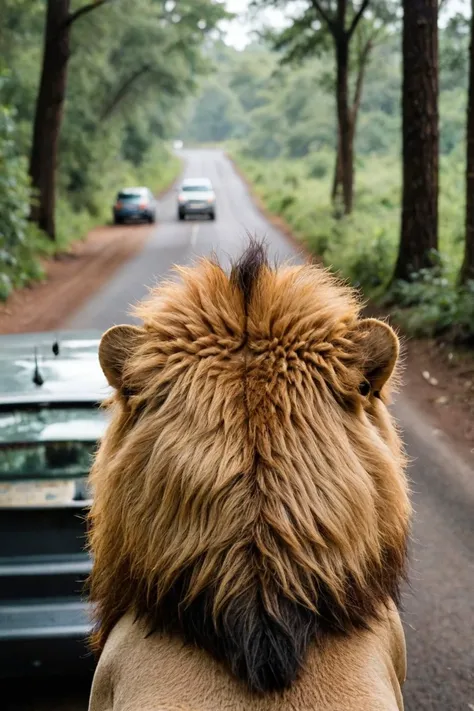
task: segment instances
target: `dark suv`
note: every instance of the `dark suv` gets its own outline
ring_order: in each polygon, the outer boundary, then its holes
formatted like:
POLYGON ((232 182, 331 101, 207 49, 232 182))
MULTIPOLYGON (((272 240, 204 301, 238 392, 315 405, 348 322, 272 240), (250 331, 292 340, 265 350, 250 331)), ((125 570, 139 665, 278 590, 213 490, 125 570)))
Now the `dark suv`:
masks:
POLYGON ((113 214, 114 224, 118 225, 130 221, 145 221, 151 223, 156 222, 157 205, 156 201, 151 191, 147 187, 125 188, 117 194, 113 209, 113 214))
POLYGON ((86 483, 92 457, 106 426, 106 415, 98 406, 109 391, 98 362, 99 333, 68 332, 58 338, 53 334, 31 334, 0 337, 0 656, 0 677, 23 676, 32 673, 66 673, 92 670, 93 664, 85 643, 90 627, 90 615, 82 594, 84 581, 90 570, 91 560, 85 549, 85 520, 91 496, 86 483))

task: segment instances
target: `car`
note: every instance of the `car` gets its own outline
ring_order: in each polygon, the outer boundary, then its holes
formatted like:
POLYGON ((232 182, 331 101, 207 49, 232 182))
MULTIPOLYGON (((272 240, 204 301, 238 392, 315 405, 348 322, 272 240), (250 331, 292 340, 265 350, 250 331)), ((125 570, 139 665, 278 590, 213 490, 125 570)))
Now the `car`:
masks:
POLYGON ((117 194, 115 203, 113 207, 113 216, 114 224, 118 225, 131 220, 135 221, 139 220, 154 223, 156 220, 156 214, 157 210, 156 201, 151 191, 145 187, 133 187, 123 189, 117 194))
POLYGON ((99 332, 65 332, 60 334, 43 333, 0 336, 0 659, 0 678, 7 678, 63 674, 91 674, 94 664, 85 642, 90 630, 90 610, 83 597, 84 582, 91 569, 91 558, 85 549, 86 517, 91 501, 87 478, 94 453, 107 425, 108 415, 98 406, 111 392, 98 362, 99 332))
POLYGON ((189 215, 193 214, 200 215, 207 215, 211 220, 215 220, 216 216, 216 196, 211 181, 206 178, 190 178, 183 181, 178 192, 178 219, 183 220, 189 215))

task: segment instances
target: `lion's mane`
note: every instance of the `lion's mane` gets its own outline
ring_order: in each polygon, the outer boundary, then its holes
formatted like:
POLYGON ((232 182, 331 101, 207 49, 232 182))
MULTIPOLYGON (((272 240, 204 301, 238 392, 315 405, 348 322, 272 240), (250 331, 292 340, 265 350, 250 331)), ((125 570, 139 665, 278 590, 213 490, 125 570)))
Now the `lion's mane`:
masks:
POLYGON ((368 627, 390 600, 397 601, 404 572, 410 512, 402 445, 385 404, 397 369, 398 339, 385 323, 360 317, 360 304, 352 291, 318 266, 269 267, 262 245, 252 244, 228 275, 214 260, 201 260, 195 267, 178 269, 180 279, 160 285, 135 311, 144 326, 114 327, 102 337, 100 363, 116 392, 110 404, 112 419, 90 475, 94 492, 90 540, 94 561, 89 590, 95 603, 98 629, 92 642, 99 652, 116 621, 129 609, 146 622, 150 633, 173 633, 213 654, 256 691, 278 690, 290 685, 297 676, 309 644, 321 642, 326 635, 347 634, 368 627))

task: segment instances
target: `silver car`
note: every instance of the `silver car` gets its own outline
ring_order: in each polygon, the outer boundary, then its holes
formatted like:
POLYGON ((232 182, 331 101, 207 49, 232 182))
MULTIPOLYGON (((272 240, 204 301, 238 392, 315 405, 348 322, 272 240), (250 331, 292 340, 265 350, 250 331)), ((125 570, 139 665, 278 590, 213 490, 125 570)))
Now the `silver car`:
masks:
POLYGON ((211 181, 206 178, 190 178, 183 181, 178 192, 178 219, 183 220, 189 215, 207 215, 213 221, 216 217, 216 196, 211 181))
POLYGON ((92 671, 94 661, 87 653, 85 640, 90 630, 90 612, 83 598, 83 584, 91 568, 91 560, 85 548, 85 519, 91 500, 87 479, 93 455, 106 427, 107 417, 98 404, 111 392, 98 362, 99 332, 66 332, 57 341, 55 334, 44 333, 0 336, 0 603, 0 678, 35 674, 78 673, 92 671))

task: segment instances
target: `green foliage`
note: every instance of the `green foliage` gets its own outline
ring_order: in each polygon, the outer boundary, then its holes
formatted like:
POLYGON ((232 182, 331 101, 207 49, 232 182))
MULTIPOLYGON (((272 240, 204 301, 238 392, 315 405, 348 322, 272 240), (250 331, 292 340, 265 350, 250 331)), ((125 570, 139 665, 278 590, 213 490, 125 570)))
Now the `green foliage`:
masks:
POLYGON ((153 192, 157 193, 167 188, 174 180, 181 170, 181 163, 177 157, 171 154, 165 145, 159 142, 155 142, 143 160, 140 166, 135 166, 131 163, 111 157, 105 165, 105 170, 102 176, 102 180, 98 181, 96 191, 92 193, 88 209, 74 208, 74 202, 61 196, 57 206, 57 219, 59 239, 57 245, 57 250, 64 250, 75 240, 86 235, 91 228, 98 224, 111 223, 112 217, 112 207, 117 192, 121 187, 129 185, 148 185, 153 192))
POLYGON ((13 288, 20 287, 32 280, 42 278, 42 271, 38 256, 46 253, 47 243, 40 233, 28 221, 30 194, 30 186, 27 171, 27 165, 23 156, 19 156, 16 150, 14 113, 9 107, 0 105, 0 300, 6 299, 13 288))
POLYGON ((308 169, 307 177, 317 179, 326 178, 334 168, 335 160, 335 156, 328 152, 319 151, 309 156, 307 161, 308 169))
POLYGON ((365 156, 359 162, 357 172, 356 210, 348 217, 339 216, 328 200, 335 155, 329 151, 321 151, 298 161, 278 160, 266 162, 249 158, 246 152, 235 152, 236 160, 269 210, 285 219, 298 237, 330 267, 363 291, 365 295, 393 308, 392 315, 408 332, 418 336, 436 336, 448 332, 458 342, 474 342, 474 283, 459 291, 456 285, 456 278, 462 258, 463 240, 463 210, 464 204, 463 181, 464 165, 459 148, 450 155, 441 158, 440 234, 441 254, 433 254, 434 269, 415 274, 411 282, 398 282, 390 286, 397 250, 400 228, 401 166, 398 158, 390 156, 365 156))
MULTIPOLYGON (((380 299, 391 283, 400 232, 401 188, 401 37, 392 13, 384 41, 374 48, 366 74, 356 133, 355 210, 349 217, 343 217, 338 207, 331 205, 330 196, 335 167, 335 136, 334 63, 320 34, 313 32, 314 47, 302 46, 308 42, 310 24, 280 35, 279 53, 262 47, 251 47, 241 53, 217 44, 211 55, 216 61, 217 70, 213 81, 235 110, 219 114, 218 121, 226 121, 224 137, 233 147, 233 154, 269 210, 285 219, 296 234, 333 269, 358 286, 370 297, 380 299), (295 55, 287 54, 291 66, 280 62, 286 51, 299 46, 295 55), (244 89, 252 87, 248 98, 244 89)), ((464 238, 465 164, 465 126, 468 32, 465 19, 457 15, 440 34, 440 201, 439 205, 441 266, 432 273, 419 275, 410 283, 390 288, 389 298, 401 304, 396 313, 406 327, 417 335, 435 335, 449 329, 456 339, 470 339, 474 330, 472 285, 463 290, 457 289, 456 280, 461 262, 464 238)), ((195 101, 192 128, 194 139, 198 139, 203 129, 200 105, 204 100, 202 94, 195 101)), ((381 0, 376 12, 395 9, 381 0)), ((351 52, 351 60, 356 59, 357 43, 364 37, 357 37, 351 52)), ((213 129, 206 134, 206 140, 216 140, 218 132, 213 129)), ((206 112, 213 112, 206 94, 206 112)), ((191 124, 185 124, 184 135, 191 131, 191 124)), ((274 44, 275 36, 266 37, 274 44)))
MULTIPOLYGON (((300 158, 318 153, 322 150, 334 149, 336 141, 335 119, 334 80, 331 55, 312 58, 299 65, 279 67, 277 55, 262 47, 251 47, 243 53, 218 44, 210 54, 216 68, 215 74, 202 85, 200 94, 191 107, 189 115, 182 128, 183 137, 194 142, 212 143, 240 139, 243 150, 251 157, 265 160, 279 158, 300 158)), ((357 156, 394 155, 401 151, 401 59, 399 34, 394 34, 375 47, 367 71, 358 119, 355 146, 357 156)), ((466 96, 465 78, 449 69, 450 83, 446 83, 440 97, 440 146, 442 155, 450 155, 464 141, 466 96)), ((453 42, 448 37, 443 43, 453 42)))
POLYGON ((437 268, 421 271, 413 276, 410 282, 395 282, 387 298, 398 305, 393 315, 402 324, 408 332, 418 337, 434 337, 448 333, 457 342, 474 344, 474 282, 470 282, 462 289, 454 289, 441 261, 437 268))
POLYGON ((395 159, 370 157, 360 166, 359 185, 357 196, 357 208, 350 217, 338 217, 329 203, 328 196, 334 163, 334 155, 327 151, 316 154, 299 161, 282 160, 264 163, 251 160, 245 155, 237 154, 236 159, 269 209, 285 218, 297 235, 302 240, 329 265, 370 294, 389 281, 395 256, 399 227, 400 170, 395 159))
MULTIPOLYGON (((222 5, 211 0, 190 0, 162 3, 151 0, 115 0, 95 9, 73 23, 67 89, 59 148, 57 217, 58 239, 55 249, 62 250, 74 239, 82 238, 91 226, 109 219, 116 191, 127 184, 146 184, 156 191, 170 183, 180 169, 179 163, 166 148, 167 141, 175 132, 181 120, 183 103, 196 86, 198 79, 211 68, 202 48, 219 21, 228 16, 222 5)), ((1 273, 0 298, 4 298, 11 289, 41 276, 38 257, 51 247, 26 221, 30 196, 27 171, 35 106, 41 68, 46 3, 27 0, 0 0, 0 75, 2 79, 0 105, 2 125, 0 129, 0 181, 1 273)), ((72 12, 84 5, 84 0, 71 0, 72 12)))
MULTIPOLYGON (((334 149, 336 141, 334 87, 334 63, 325 32, 320 45, 317 32, 313 39, 318 41, 314 52, 305 60, 280 67, 281 52, 273 52, 264 46, 251 46, 241 53, 218 42, 210 51, 210 59, 215 63, 215 74, 203 84, 182 129, 183 136, 197 142, 214 142, 240 139, 243 152, 255 159, 300 158, 317 154, 322 150, 334 149)), ((383 155, 387 156, 399 154, 401 149, 401 38, 393 22, 393 4, 380 1, 377 5, 377 14, 389 20, 387 33, 381 42, 379 35, 367 68, 358 120, 355 147, 357 156, 383 155)), ((457 15, 440 34, 441 71, 440 82, 440 154, 448 156, 464 145, 467 71, 467 46, 469 41, 465 19, 457 15)), ((357 52, 368 31, 374 29, 367 18, 364 25, 360 25, 352 49, 352 62, 357 61, 357 52)), ((295 41, 304 41, 296 31, 290 34, 295 41)), ((354 90, 354 72, 351 72, 351 95, 354 90)))
POLYGON ((212 142, 220 142, 246 134, 246 124, 243 112, 234 93, 225 87, 221 87, 215 80, 211 80, 204 89, 201 100, 196 107, 190 126, 189 136, 203 143, 212 142))

